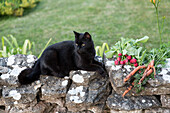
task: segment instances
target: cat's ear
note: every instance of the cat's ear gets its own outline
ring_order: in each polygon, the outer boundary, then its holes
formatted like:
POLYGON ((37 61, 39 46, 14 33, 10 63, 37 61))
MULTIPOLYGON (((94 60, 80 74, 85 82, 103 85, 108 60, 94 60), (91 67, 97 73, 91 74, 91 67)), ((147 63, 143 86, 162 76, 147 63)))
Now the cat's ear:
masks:
POLYGON ((74 31, 73 31, 75 35, 75 38, 79 38, 79 34, 80 35, 78 32, 74 31))
POLYGON ((86 39, 91 39, 91 35, 87 32, 86 33, 85 31, 84 36, 86 39))

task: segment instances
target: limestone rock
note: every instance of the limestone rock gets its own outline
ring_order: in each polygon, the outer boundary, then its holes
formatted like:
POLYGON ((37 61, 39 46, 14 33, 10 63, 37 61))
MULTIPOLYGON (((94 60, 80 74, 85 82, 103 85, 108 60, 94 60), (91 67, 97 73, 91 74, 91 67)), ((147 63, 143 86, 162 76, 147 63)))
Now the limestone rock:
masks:
POLYGON ((133 110, 129 111, 121 110, 122 111, 111 110, 110 113, 143 113, 143 111, 141 110, 133 110))
MULTIPOLYGON (((152 79, 148 80, 147 84, 144 87, 144 91, 143 89, 140 93, 136 93, 136 89, 134 88, 129 92, 125 95, 127 96, 131 96, 148 95, 155 95, 170 94, 170 72, 169 68, 162 68, 162 72, 157 75, 155 79, 152 79)), ((124 83, 123 79, 134 69, 132 66, 128 65, 124 65, 124 67, 117 65, 118 66, 111 65, 109 69, 109 75, 111 84, 114 90, 119 94, 123 94, 123 93, 127 88, 130 84, 129 82, 125 83, 124 83)), ((112 61, 107 61, 106 64, 110 64, 108 63, 112 61)))
MULTIPOLYGON (((22 70, 26 69, 28 67, 32 67, 34 64, 36 60, 36 57, 32 55, 23 55, 17 54, 19 55, 13 55, 8 58, 6 59, 8 60, 3 60, 3 62, 7 61, 6 62, 5 64, 7 64, 5 68, 5 66, 1 67, 3 66, 0 66, 0 85, 12 86, 16 86, 17 87, 19 85, 18 80, 18 76, 22 70)), ((4 63, 2 64, 4 65, 4 63)))
POLYGON ((44 113, 45 109, 49 106, 47 106, 42 102, 40 102, 35 105, 36 106, 31 106, 24 109, 20 109, 16 107, 12 107, 9 109, 10 110, 6 112, 11 113, 44 113))
POLYGON ((125 84, 123 80, 124 80, 124 79, 133 69, 131 66, 127 65, 126 64, 123 68, 121 65, 116 66, 112 65, 112 68, 111 66, 109 74, 110 80, 110 81, 114 90, 115 90, 120 87, 123 87, 125 84))
POLYGON ((94 112, 95 113, 102 113, 105 103, 106 98, 110 91, 109 83, 107 79, 108 78, 103 78, 96 72, 90 72, 78 70, 79 71, 74 71, 70 72, 70 77, 73 81, 73 82, 70 87, 66 96, 66 105, 69 111, 76 112, 85 110, 89 110, 94 112))
POLYGON ((2 74, 0 77, 0 85, 3 85, 1 84, 8 86, 18 86, 19 84, 18 80, 18 76, 22 70, 26 69, 26 67, 19 67, 17 66, 12 69, 12 70, 5 74, 2 74))
POLYGON ((132 110, 147 109, 155 107, 159 107, 161 105, 160 103, 155 96, 135 96, 127 97, 123 98, 121 95, 117 94, 113 91, 113 93, 108 97, 107 102, 106 101, 108 107, 112 110, 112 109, 115 110, 132 110))
POLYGON ((20 108, 24 108, 28 106, 30 106, 28 105, 34 101, 34 103, 36 103, 35 101, 37 94, 39 91, 39 89, 38 88, 42 85, 38 82, 35 82, 29 85, 25 85, 18 87, 5 87, 4 85, 2 92, 2 97, 4 102, 7 107, 7 105, 9 106, 13 106, 13 105, 18 107, 20 108))
POLYGON ((40 78, 41 84, 42 82, 41 93, 42 93, 41 96, 41 100, 45 100, 46 102, 55 103, 59 104, 60 106, 64 106, 65 102, 62 98, 66 97, 66 94, 70 85, 70 81, 68 77, 62 78, 60 78, 52 76, 41 75, 40 78))
POLYGON ((37 58, 35 57, 37 56, 31 55, 26 55, 19 54, 15 55, 12 55, 8 58, 7 62, 7 66, 11 67, 15 67, 16 65, 22 67, 32 67, 34 64, 37 58))
POLYGON ((155 108, 146 110, 145 111, 144 113, 170 113, 170 109, 162 108, 155 108))
POLYGON ((162 68, 162 70, 158 75, 157 74, 155 79, 152 79, 148 80, 148 83, 153 87, 160 87, 158 86, 170 87, 170 68, 162 68))
POLYGON ((5 113, 5 110, 0 109, 0 113, 5 113))
POLYGON ((10 69, 6 67, 0 66, 0 72, 1 74, 5 74, 9 72, 10 70, 10 69))
POLYGON ((9 58, 0 58, 0 66, 5 67, 7 66, 7 59, 9 58))
POLYGON ((162 107, 169 108, 170 110, 170 94, 168 95, 161 95, 161 99, 162 107))

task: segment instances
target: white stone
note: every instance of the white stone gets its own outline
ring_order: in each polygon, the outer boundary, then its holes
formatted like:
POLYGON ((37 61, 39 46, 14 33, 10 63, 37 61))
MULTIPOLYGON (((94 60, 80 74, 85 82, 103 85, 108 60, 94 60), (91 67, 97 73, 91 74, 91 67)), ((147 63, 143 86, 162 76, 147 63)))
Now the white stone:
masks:
POLYGON ((15 100, 19 100, 21 98, 21 94, 19 93, 15 90, 11 90, 9 93, 9 96, 13 97, 15 100))
POLYGON ((167 74, 168 71, 166 69, 162 68, 162 71, 158 74, 163 74, 161 75, 167 74))
POLYGON ((106 64, 106 66, 112 66, 114 62, 115 61, 107 61, 106 64))
POLYGON ((80 87, 76 87, 76 92, 82 92, 83 90, 83 86, 78 86, 80 87))
POLYGON ((72 95, 76 94, 75 89, 73 87, 72 89, 67 92, 72 95))
POLYGON ((80 92, 80 96, 82 97, 85 96, 85 92, 80 92))
POLYGON ((68 80, 69 78, 70 77, 66 76, 63 78, 68 80))
POLYGON ((170 83, 170 75, 165 74, 165 75, 162 76, 164 80, 170 83))
POLYGON ((82 103, 83 101, 78 98, 80 97, 76 96, 72 96, 71 95, 70 100, 76 103, 82 103))
POLYGON ((145 103, 146 101, 147 100, 142 100, 142 103, 145 103))
POLYGON ((2 78, 3 80, 9 78, 10 75, 8 74, 2 74, 1 76, 1 80, 2 78))
POLYGON ((62 80, 62 86, 65 86, 63 87, 67 86, 68 82, 68 80, 64 80, 63 82, 62 80))
POLYGON ((28 55, 27 58, 27 63, 31 63, 35 61, 34 56, 35 55, 28 55))
POLYGON ((112 106, 116 106, 116 104, 114 103, 112 103, 112 106))
POLYGON ((16 102, 15 100, 14 104, 18 104, 17 100, 16 102))
POLYGON ((67 92, 72 95, 78 95, 80 93, 81 96, 84 96, 86 94, 82 92, 83 90, 83 86, 78 86, 80 87, 73 88, 67 92))
POLYGON ((133 68, 129 65, 125 65, 124 68, 126 68, 128 72, 131 72, 130 68, 133 68))
POLYGON ((86 71, 81 70, 82 75, 83 74, 86 74, 88 72, 86 71))
POLYGON ((7 65, 9 66, 13 65, 15 62, 15 57, 16 56, 12 55, 8 58, 7 65))
POLYGON ((19 67, 15 67, 10 73, 10 75, 17 76, 21 73, 22 70, 26 69, 26 67, 22 67, 22 68, 19 67))
POLYGON ((114 66, 114 65, 110 68, 113 70, 117 70, 121 69, 121 65, 114 66))
POLYGON ((84 81, 84 80, 83 76, 81 76, 78 74, 77 74, 73 76, 72 80, 77 83, 83 83, 84 81))

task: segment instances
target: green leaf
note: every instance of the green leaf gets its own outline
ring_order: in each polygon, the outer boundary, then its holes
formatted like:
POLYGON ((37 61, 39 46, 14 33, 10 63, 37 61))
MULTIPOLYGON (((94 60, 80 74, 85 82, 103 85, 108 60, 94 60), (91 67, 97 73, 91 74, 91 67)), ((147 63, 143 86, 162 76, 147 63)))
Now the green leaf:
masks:
POLYGON ((39 59, 45 49, 49 44, 51 42, 52 38, 51 37, 47 43, 44 48, 39 55, 38 57, 39 59))
POLYGON ((121 52, 123 52, 123 55, 127 54, 128 51, 125 49, 121 52))
POLYGON ((11 48, 13 48, 13 46, 11 42, 4 36, 2 38, 8 43, 11 48))
POLYGON ((112 50, 108 51, 105 51, 106 57, 108 58, 112 58, 115 51, 110 51, 112 50))
POLYGON ((101 52, 101 46, 96 46, 95 51, 96 49, 96 55, 98 56, 102 55, 100 54, 101 52))
POLYGON ((136 43, 144 43, 148 41, 149 37, 148 36, 144 36, 144 37, 136 40, 136 43))
POLYGON ((30 51, 31 48, 31 44, 29 40, 27 38, 27 41, 26 39, 22 48, 22 54, 26 54, 27 52, 27 46, 30 51))
POLYGON ((19 47, 17 42, 16 38, 11 35, 8 36, 11 37, 12 41, 14 44, 17 49, 19 47))

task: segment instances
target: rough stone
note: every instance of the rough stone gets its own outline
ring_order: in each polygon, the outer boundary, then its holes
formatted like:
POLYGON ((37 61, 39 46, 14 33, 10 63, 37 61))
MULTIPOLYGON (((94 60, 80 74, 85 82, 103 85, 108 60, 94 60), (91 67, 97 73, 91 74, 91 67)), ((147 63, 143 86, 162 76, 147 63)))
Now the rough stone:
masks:
POLYGON ((62 78, 60 78, 52 76, 41 75, 40 80, 42 84, 41 91, 42 95, 41 93, 41 100, 45 100, 46 102, 55 103, 59 104, 60 106, 64 106, 65 101, 62 99, 67 96, 66 95, 66 94, 70 85, 70 79, 69 81, 68 77, 62 78))
POLYGON ((18 78, 19 73, 23 70, 27 68, 26 67, 22 67, 22 68, 16 66, 16 68, 15 66, 12 70, 5 74, 2 74, 0 77, 0 85, 3 85, 1 84, 8 86, 18 86, 19 85, 18 78))
POLYGON ((132 110, 147 109, 155 107, 158 107, 162 105, 160 103, 155 96, 135 96, 127 97, 123 98, 121 95, 117 94, 113 91, 111 95, 108 97, 107 102, 106 101, 108 107, 112 110, 112 109, 115 110, 132 110))
POLYGON ((94 112, 95 113, 102 113, 105 103, 106 98, 110 91, 109 83, 107 79, 108 78, 103 78, 96 72, 90 72, 78 70, 79 71, 74 71, 70 72, 70 76, 73 81, 73 82, 70 87, 66 96, 66 105, 69 111, 76 112, 85 110, 89 110, 94 112), (75 75, 77 79, 74 79, 75 75), (81 82, 78 81, 80 80, 81 82))
MULTIPOLYGON (((136 89, 134 88, 129 92, 125 95, 127 96, 131 96, 148 95, 155 95, 170 94, 170 73, 169 68, 162 68, 162 72, 157 75, 155 79, 149 79, 145 87, 143 88, 146 88, 139 93, 136 93, 136 89)), ((126 65, 123 67, 119 65, 118 66, 110 65, 109 72, 110 81, 113 88, 116 92, 116 93, 121 94, 126 90, 128 86, 127 83, 129 84, 129 82, 125 83, 124 83, 123 79, 134 69, 132 66, 128 65, 126 65)), ((110 64, 108 63, 112 61, 107 61, 105 65, 110 64)))
POLYGON ((32 67, 34 64, 36 60, 36 57, 32 55, 23 55, 19 54, 17 55, 13 55, 8 58, 7 57, 7 61, 5 58, 2 58, 6 60, 3 60, 2 61, 3 63, 1 64, 3 65, 7 64, 5 68, 5 66, 0 66, 0 85, 12 86, 16 86, 17 87, 19 85, 18 80, 18 76, 20 72, 28 67, 32 67), (5 63, 4 63, 5 61, 7 62, 5 63))
POLYGON ((161 95, 161 99, 162 107, 169 108, 170 108, 170 95, 161 95))
POLYGON ((121 110, 122 111, 111 110, 110 113, 143 113, 143 111, 141 110, 133 110, 129 111, 121 110))
POLYGON ((0 66, 0 73, 3 74, 7 73, 11 70, 9 68, 0 66))
POLYGON ((155 79, 152 79, 148 80, 148 83, 153 87, 160 87, 158 86, 170 87, 170 67, 169 69, 167 68, 162 68, 162 70, 158 75, 157 74, 155 79))
POLYGON ((5 110, 0 109, 0 113, 5 113, 5 110))
POLYGON ((0 66, 6 67, 7 65, 7 59, 9 58, 0 58, 0 66))
POLYGON ((42 102, 37 103, 36 105, 25 108, 26 109, 21 109, 17 107, 12 107, 7 111, 5 112, 12 113, 44 113, 45 109, 49 106, 47 106, 42 102))
POLYGON ((4 100, 5 105, 11 106, 14 105, 19 107, 22 108, 29 106, 29 104, 33 102, 36 98, 37 94, 39 90, 38 88, 39 88, 41 83, 37 82, 35 82, 29 85, 25 85, 18 87, 5 87, 4 85, 2 92, 3 102, 4 100))
POLYGON ((146 110, 145 111, 144 113, 170 113, 170 109, 162 108, 155 108, 146 110))
POLYGON ((4 106, 5 104, 2 97, 0 97, 0 106, 4 106))
POLYGON ((36 56, 30 55, 26 55, 19 54, 15 55, 12 55, 8 58, 7 62, 7 66, 14 67, 17 65, 17 66, 22 67, 32 67, 37 59, 36 56))

